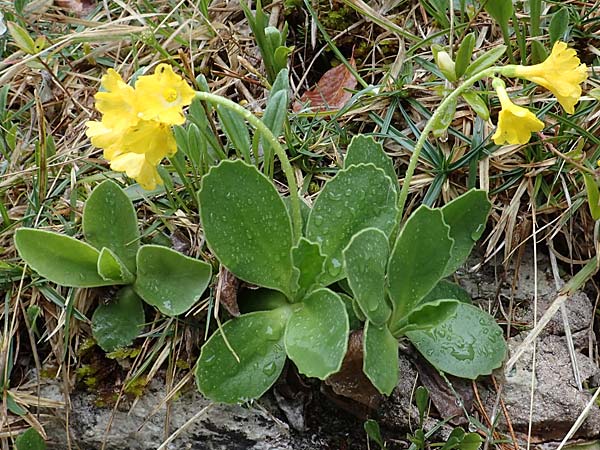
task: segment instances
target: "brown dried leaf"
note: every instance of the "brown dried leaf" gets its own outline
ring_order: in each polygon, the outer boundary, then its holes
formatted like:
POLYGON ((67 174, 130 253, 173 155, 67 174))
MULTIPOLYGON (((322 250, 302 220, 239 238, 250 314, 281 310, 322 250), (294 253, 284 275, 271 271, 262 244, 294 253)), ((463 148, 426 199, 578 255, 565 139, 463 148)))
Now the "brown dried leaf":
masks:
POLYGON ((55 0, 55 6, 64 10, 65 12, 74 14, 79 17, 84 17, 88 15, 93 11, 95 7, 97 2, 94 0, 55 0))
POLYGON ((340 371, 326 379, 325 383, 330 386, 335 393, 342 396, 350 398, 366 406, 371 409, 375 409, 384 397, 379 393, 366 376, 363 371, 363 334, 362 330, 352 331, 349 338, 348 350, 344 358, 340 371))
MULTIPOLYGON (((293 112, 299 112, 307 102, 312 111, 323 111, 336 110, 341 108, 351 99, 352 93, 348 91, 357 87, 357 83, 356 79, 343 63, 325 72, 314 88, 307 91, 301 96, 300 101, 293 102, 293 112)), ((352 67, 357 68, 353 56, 349 62, 352 67)))
POLYGON ((224 306, 227 311, 234 317, 238 317, 240 314, 239 307, 237 301, 237 296, 238 288, 240 284, 240 280, 223 266, 220 266, 217 291, 217 297, 219 304, 224 306))

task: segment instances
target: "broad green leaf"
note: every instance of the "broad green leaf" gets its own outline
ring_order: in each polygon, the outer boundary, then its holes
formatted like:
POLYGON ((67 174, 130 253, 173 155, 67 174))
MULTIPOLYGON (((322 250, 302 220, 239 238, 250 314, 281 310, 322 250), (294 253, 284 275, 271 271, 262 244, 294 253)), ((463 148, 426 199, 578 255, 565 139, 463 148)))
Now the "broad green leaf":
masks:
POLYGON ((297 280, 298 286, 296 298, 301 298, 313 287, 317 284, 320 276, 323 272, 325 257, 321 252, 318 244, 313 243, 302 237, 297 245, 292 250, 292 258, 294 266, 297 270, 298 279, 297 280))
POLYGON ((92 192, 85 205, 83 215, 83 232, 86 241, 99 250, 105 247, 113 251, 132 274, 136 274, 136 256, 139 246, 140 235, 134 206, 123 190, 113 180, 106 180, 97 186, 92 192))
POLYGON ((92 332, 95 339, 99 346, 106 352, 112 352, 119 348, 125 347, 129 346, 142 330, 145 322, 143 305, 141 300, 131 287, 124 287, 115 294, 115 299, 108 304, 101 304, 94 312, 92 318, 92 332))
POLYGON ((337 294, 327 289, 322 288, 314 291, 304 300, 292 314, 287 325, 284 339, 287 355, 296 365, 300 372, 310 377, 316 377, 323 380, 340 369, 347 347, 349 331, 349 321, 344 303, 337 294))
POLYGON ((156 307, 165 315, 174 316, 188 311, 201 296, 210 282, 212 271, 210 264, 184 255, 166 247, 154 245, 145 245, 139 249, 137 257, 138 274, 134 285, 135 292, 148 303, 156 307))
POLYGON ((461 302, 471 304, 471 299, 470 294, 457 284, 446 280, 442 280, 421 300, 420 304, 427 303, 442 299, 455 299, 461 302))
POLYGON ((459 302, 455 314, 433 329, 426 331, 412 331, 407 333, 408 337, 423 356, 437 369, 458 377, 474 379, 481 375, 488 375, 502 364, 506 354, 506 344, 504 340, 502 330, 496 323, 493 317, 475 306, 459 302))
POLYGON ((71 237, 47 231, 28 228, 21 228, 15 231, 15 245, 22 259, 43 277, 59 285, 75 287, 93 287, 110 285, 115 283, 104 279, 97 273, 97 263, 99 256, 98 250, 86 243, 77 240, 71 237))
POLYGON ((504 45, 499 45, 494 47, 490 50, 484 53, 472 62, 467 68, 465 72, 465 78, 468 78, 475 74, 480 72, 492 66, 499 58, 503 56, 506 51, 507 47, 504 45))
POLYGON ((407 316, 405 324, 401 326, 397 330, 391 330, 394 336, 400 337, 410 331, 421 330, 428 330, 435 327, 449 318, 455 313, 459 301, 454 299, 439 299, 425 303, 421 303, 407 316))
POLYGON ((455 97, 451 100, 450 100, 446 106, 437 117, 433 124, 432 134, 436 137, 441 137, 446 131, 450 125, 455 116, 456 112, 457 103, 457 99, 455 97))
POLYGON ((390 395, 398 383, 399 377, 398 342, 392 335, 386 325, 380 328, 370 322, 367 322, 364 333, 364 352, 363 371, 379 392, 385 395, 390 395))
POLYGON ((474 91, 466 91, 461 95, 464 99, 478 116, 485 121, 489 120, 490 114, 487 105, 480 95, 474 91))
POLYGON ((391 158, 385 152, 381 143, 376 141, 372 136, 357 135, 353 137, 348 147, 344 163, 344 169, 353 165, 373 163, 377 167, 383 169, 386 175, 392 180, 394 188, 398 191, 398 178, 394 168, 394 164, 391 158))
POLYGON ((376 167, 372 164, 359 164, 340 171, 326 183, 315 202, 310 214, 306 229, 307 239, 320 244, 322 253, 327 257, 324 274, 322 280, 325 286, 345 277, 342 252, 355 234, 365 228, 372 227, 382 230, 387 237, 394 227, 397 213, 396 200, 396 191, 393 183, 383 170, 376 167))
POLYGON ((473 189, 458 197, 444 206, 442 210, 444 221, 450 228, 450 236, 454 241, 454 245, 452 249, 451 256, 443 276, 452 275, 467 259, 473 247, 484 231, 491 205, 488 199, 486 191, 473 189))
POLYGON ((283 368, 286 358, 283 342, 284 329, 290 312, 286 307, 274 310, 258 312, 242 315, 225 323, 220 330, 216 331, 203 346, 195 371, 196 382, 200 392, 213 401, 228 403, 242 403, 258 398, 266 392, 278 378, 283 368))
POLYGON ((216 108, 220 122, 224 131, 233 147, 234 147, 249 165, 252 161, 250 155, 251 142, 247 126, 243 118, 236 113, 219 105, 216 108))
POLYGON ((354 235, 348 246, 344 249, 343 254, 347 275, 347 279, 359 307, 368 320, 378 326, 382 326, 390 317, 391 309, 387 302, 385 292, 385 279, 386 267, 389 255, 389 246, 387 237, 381 230, 374 228, 367 228, 354 235))
POLYGON ((567 7, 563 6, 563 7, 553 14, 550 23, 548 30, 549 35, 550 39, 550 44, 552 45, 559 40, 563 40, 567 32, 569 25, 569 12, 567 7))
MULTIPOLYGON (((279 90, 269 96, 266 109, 262 118, 263 123, 267 126, 274 136, 277 137, 281 134, 287 114, 287 110, 289 95, 287 90, 279 90)), ((274 151, 268 141, 262 137, 261 139, 264 155, 264 160, 265 166, 270 167, 273 160, 274 151)))
POLYGON ((596 220, 600 219, 600 192, 598 184, 592 175, 585 173, 583 173, 584 180, 587 194, 588 204, 592 218, 596 220))
POLYGON ((46 445, 44 440, 40 434, 34 428, 30 428, 22 434, 16 438, 15 442, 15 446, 16 450, 46 450, 46 445))
POLYGON ((476 40, 474 33, 468 33, 464 38, 461 43, 456 54, 455 65, 455 72, 457 77, 460 78, 465 72, 470 63, 472 56, 476 40))
POLYGON ((419 412, 419 423, 422 427, 424 417, 427 410, 428 405, 429 401, 429 394, 427 389, 423 386, 419 386, 416 390, 414 395, 415 399, 415 403, 419 412))
POLYGON ((218 167, 213 167, 203 179, 199 194, 200 214, 208 245, 223 265, 239 278, 250 283, 278 290, 290 296, 291 280, 293 267, 291 258, 292 238, 291 221, 283 201, 272 183, 254 167, 237 160, 235 161, 223 161, 218 167))
POLYGON ((543 61, 547 58, 548 54, 547 50, 542 42, 535 40, 531 40, 531 45, 532 63, 539 63, 543 61))
POLYGON ((121 284, 132 284, 135 278, 120 259, 115 254, 113 251, 105 247, 100 252, 97 265, 98 274, 104 279, 112 282, 116 285, 121 284))
POLYGON ((393 318, 389 328, 396 328, 400 321, 408 315, 425 295, 434 288, 443 276, 446 267, 450 258, 453 242, 449 235, 449 227, 444 222, 441 210, 422 205, 411 215, 402 229, 396 241, 388 266, 388 278, 389 294, 394 306, 393 318))

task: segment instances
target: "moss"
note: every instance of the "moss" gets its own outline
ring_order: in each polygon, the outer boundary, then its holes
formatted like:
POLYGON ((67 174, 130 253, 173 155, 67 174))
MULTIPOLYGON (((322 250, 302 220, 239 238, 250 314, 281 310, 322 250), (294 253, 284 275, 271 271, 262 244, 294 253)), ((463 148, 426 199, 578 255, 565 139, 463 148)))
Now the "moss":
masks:
POLYGON ((116 350, 112 352, 106 353, 106 357, 110 359, 118 360, 122 359, 135 358, 140 352, 140 348, 122 348, 116 350))

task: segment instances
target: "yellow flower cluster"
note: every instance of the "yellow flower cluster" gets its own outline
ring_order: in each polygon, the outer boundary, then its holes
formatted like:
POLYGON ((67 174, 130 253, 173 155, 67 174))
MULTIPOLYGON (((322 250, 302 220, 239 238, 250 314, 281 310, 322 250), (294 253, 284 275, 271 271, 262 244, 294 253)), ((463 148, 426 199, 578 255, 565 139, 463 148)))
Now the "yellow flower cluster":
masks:
MULTIPOLYGON (((581 64, 575 50, 567 48, 567 43, 558 41, 554 44, 551 54, 544 62, 531 66, 514 65, 505 67, 501 72, 504 76, 524 78, 546 88, 552 92, 567 113, 573 114, 575 104, 579 101, 582 91, 580 84, 587 78, 587 69, 585 64, 581 64)), ((503 83, 496 79, 493 84, 501 103, 502 108, 500 112, 497 129, 492 138, 497 145, 506 144, 524 144, 529 141, 531 133, 543 130, 543 124, 531 111, 513 104, 507 94, 503 83)))
POLYGON ((139 76, 135 84, 135 88, 125 83, 119 74, 111 68, 102 78, 101 85, 104 90, 95 95, 96 107, 102 114, 102 121, 88 121, 86 133, 93 145, 104 150, 104 155, 113 170, 126 172, 128 176, 136 180, 144 189, 151 190, 162 182, 157 170, 157 166, 163 158, 174 154, 177 150, 176 143, 171 126, 183 124, 185 120, 182 109, 190 104, 196 92, 167 64, 159 64, 152 75, 139 76))

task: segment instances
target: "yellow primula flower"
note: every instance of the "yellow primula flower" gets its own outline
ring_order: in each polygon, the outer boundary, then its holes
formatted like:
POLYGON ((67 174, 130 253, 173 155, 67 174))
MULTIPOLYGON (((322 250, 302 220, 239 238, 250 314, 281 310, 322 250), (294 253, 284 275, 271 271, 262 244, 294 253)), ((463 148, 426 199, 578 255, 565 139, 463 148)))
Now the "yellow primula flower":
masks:
POLYGON ((174 73, 172 67, 166 64, 159 64, 153 75, 140 76, 135 85, 138 104, 139 116, 146 120, 157 120, 161 122, 173 125, 180 125, 184 123, 185 119, 181 108, 190 104, 196 92, 178 75, 174 73))
POLYGON ((157 166, 149 162, 144 154, 138 153, 125 153, 116 157, 111 163, 111 169, 117 171, 126 172, 127 176, 134 179, 146 190, 152 190, 156 188, 157 184, 163 184, 157 170, 157 166))
POLYGON ((100 82, 105 91, 96 94, 96 107, 102 114, 102 121, 90 121, 86 123, 87 128, 86 135, 90 138, 93 145, 104 150, 104 158, 110 162, 113 170, 126 172, 128 176, 134 179, 145 189, 150 190, 163 183, 156 168, 162 159, 176 153, 177 147, 171 125, 182 124, 185 120, 182 110, 184 106, 189 105, 195 93, 189 85, 166 64, 160 64, 153 75, 139 77, 134 88, 126 84, 117 72, 110 68, 100 82))
POLYGON ((552 92, 567 113, 574 114, 574 107, 581 97, 582 91, 580 84, 587 79, 587 68, 585 64, 581 64, 574 49, 567 48, 567 44, 563 42, 557 41, 554 45, 550 56, 542 63, 531 66, 514 65, 514 76, 524 78, 544 87, 552 92))
POLYGON ((496 145, 500 145, 507 143, 511 145, 518 144, 525 144, 529 141, 532 132, 537 132, 543 130, 545 124, 535 116, 532 112, 525 108, 515 105, 510 99, 503 83, 500 79, 495 79, 493 85, 496 89, 502 108, 499 114, 497 129, 492 138, 496 145))
POLYGON ((135 124, 139 120, 136 105, 136 94, 133 88, 125 83, 117 72, 110 68, 102 78, 101 85, 106 91, 97 93, 94 97, 96 101, 96 109, 103 114, 102 122, 108 127, 113 128, 117 127, 122 129, 135 124))

